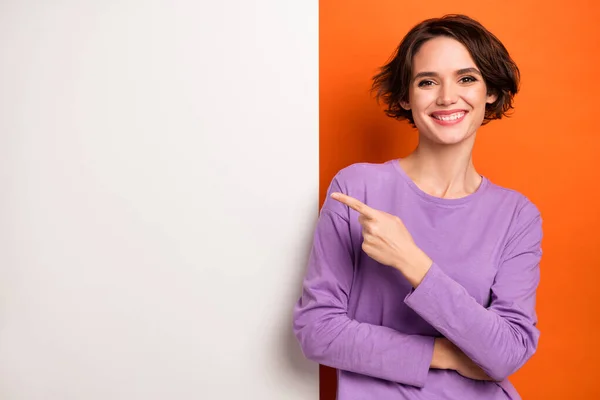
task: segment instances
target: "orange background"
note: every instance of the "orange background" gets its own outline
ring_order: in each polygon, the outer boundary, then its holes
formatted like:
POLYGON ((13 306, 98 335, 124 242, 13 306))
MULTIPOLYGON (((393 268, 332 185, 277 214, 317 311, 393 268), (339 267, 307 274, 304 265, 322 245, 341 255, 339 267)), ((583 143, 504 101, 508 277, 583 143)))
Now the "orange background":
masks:
MULTIPOLYGON (((510 379, 525 399, 600 399, 600 345, 596 339, 600 334, 600 308, 597 297, 600 274, 600 254, 598 250, 600 214, 600 66, 600 5, 591 1, 521 1, 516 4, 465 0, 453 7, 446 1, 409 2, 384 0, 370 2, 353 0, 321 0, 320 5, 320 160, 321 205, 330 179, 342 167, 358 161, 379 162, 406 155, 416 144, 416 135, 409 126, 386 117, 369 93, 372 76, 391 54, 405 33, 414 25, 424 19, 450 13, 464 13, 480 21, 505 44, 522 72, 521 92, 516 96, 514 113, 511 118, 494 121, 479 131, 474 156, 477 169, 497 184, 513 188, 525 194, 540 208, 544 221, 544 234, 541 284, 538 291, 538 312, 541 335, 538 351, 528 363, 510 379)), ((321 366, 321 399, 335 399, 335 372, 321 366)))

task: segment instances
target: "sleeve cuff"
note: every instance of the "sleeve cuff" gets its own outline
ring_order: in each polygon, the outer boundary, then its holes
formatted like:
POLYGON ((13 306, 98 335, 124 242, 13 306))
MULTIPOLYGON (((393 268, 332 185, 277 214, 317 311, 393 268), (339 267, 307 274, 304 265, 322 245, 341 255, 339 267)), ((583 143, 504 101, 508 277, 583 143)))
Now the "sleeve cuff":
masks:
POLYGON ((420 297, 424 294, 425 295, 431 291, 435 285, 435 281, 439 280, 440 274, 443 274, 438 265, 434 262, 429 269, 422 280, 420 284, 416 288, 412 288, 405 298, 405 303, 410 301, 411 297, 420 297))
POLYGON ((434 262, 419 285, 415 288, 411 289, 409 293, 405 297, 404 301, 406 305, 421 315, 425 314, 431 317, 435 317, 439 310, 434 306, 430 300, 431 298, 430 293, 435 293, 435 287, 438 286, 439 282, 443 280, 446 275, 436 263, 434 262))
POLYGON ((414 361, 416 361, 413 380, 413 385, 417 387, 422 388, 425 386, 433 358, 434 342, 435 339, 432 337, 423 336, 419 338, 423 341, 422 342, 420 348, 421 350, 419 359, 414 361))

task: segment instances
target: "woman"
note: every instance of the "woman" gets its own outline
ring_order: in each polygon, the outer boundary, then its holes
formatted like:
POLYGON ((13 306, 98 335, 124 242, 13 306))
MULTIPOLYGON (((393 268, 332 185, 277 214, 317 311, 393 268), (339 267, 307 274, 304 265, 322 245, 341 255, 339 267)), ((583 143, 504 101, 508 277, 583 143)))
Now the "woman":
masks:
POLYGON ((540 334, 536 327, 535 298, 539 277, 542 231, 540 214, 535 205, 518 192, 497 186, 476 172, 471 156, 478 127, 494 119, 500 119, 512 106, 512 100, 518 89, 519 70, 500 41, 477 22, 460 14, 422 21, 405 36, 394 57, 374 79, 374 88, 387 105, 387 115, 411 123, 419 132, 419 145, 409 156, 379 164, 360 163, 341 169, 333 179, 320 214, 301 297, 294 310, 294 331, 307 358, 338 369, 338 400, 363 399, 520 399, 507 377, 520 368, 535 352, 540 334))

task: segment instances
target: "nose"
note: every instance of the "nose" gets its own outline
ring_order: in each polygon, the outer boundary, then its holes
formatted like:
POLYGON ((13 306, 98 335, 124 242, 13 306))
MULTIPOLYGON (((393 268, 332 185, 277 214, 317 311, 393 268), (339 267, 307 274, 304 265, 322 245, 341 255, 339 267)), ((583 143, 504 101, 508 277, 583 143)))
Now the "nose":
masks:
POLYGON ((451 84, 446 83, 442 85, 441 84, 436 104, 440 106, 445 106, 453 104, 457 102, 458 98, 457 88, 451 84))

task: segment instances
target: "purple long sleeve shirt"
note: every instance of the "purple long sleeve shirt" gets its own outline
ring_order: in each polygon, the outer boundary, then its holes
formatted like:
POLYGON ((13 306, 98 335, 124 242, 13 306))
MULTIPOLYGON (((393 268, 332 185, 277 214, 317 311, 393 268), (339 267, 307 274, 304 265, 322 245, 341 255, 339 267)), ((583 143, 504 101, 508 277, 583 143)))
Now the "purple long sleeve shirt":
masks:
POLYGON ((521 367, 535 352, 539 335, 535 310, 536 289, 539 283, 542 233, 540 213, 534 204, 518 192, 497 186, 484 177, 481 185, 475 193, 459 199, 443 199, 424 193, 405 173, 396 159, 381 164, 356 163, 339 171, 330 184, 327 197, 319 216, 301 296, 294 310, 294 331, 307 358, 338 370, 338 400, 379 399, 467 400, 521 399, 507 377, 521 367), (333 192, 345 193, 374 208, 400 217, 418 245, 435 262, 415 290, 397 270, 374 261, 362 251, 362 230, 355 211, 328 196, 333 192), (470 380, 451 370, 430 369, 435 337, 447 337, 497 382, 470 380))

